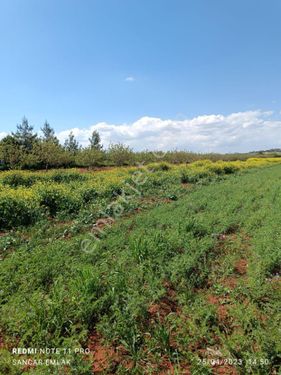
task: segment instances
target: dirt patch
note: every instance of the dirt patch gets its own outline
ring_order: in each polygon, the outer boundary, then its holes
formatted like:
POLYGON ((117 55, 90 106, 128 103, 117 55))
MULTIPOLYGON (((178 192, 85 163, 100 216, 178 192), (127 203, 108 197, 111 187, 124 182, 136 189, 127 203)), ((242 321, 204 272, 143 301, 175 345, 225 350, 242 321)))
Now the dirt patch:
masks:
POLYGON ((212 305, 216 306, 217 308, 217 313, 219 321, 225 321, 228 316, 227 307, 223 304, 221 303, 223 302, 221 297, 218 297, 213 295, 209 295, 207 298, 208 302, 212 305))
POLYGON ((105 218, 99 218, 93 226, 92 230, 96 232, 102 232, 102 230, 106 227, 111 227, 115 222, 115 220, 113 218, 109 217, 105 218))
MULTIPOLYGON (((118 348, 111 346, 105 344, 100 334, 94 331, 89 337, 88 346, 91 352, 92 356, 92 372, 95 374, 103 374, 107 370, 111 373, 115 373, 116 368, 121 362, 122 356, 125 356, 127 353, 123 347, 118 347, 118 348)), ((129 361, 126 365, 127 368, 130 368, 131 364, 129 361)))
POLYGON ((148 309, 148 313, 150 314, 150 319, 155 321, 160 320, 158 321, 163 322, 166 316, 173 312, 178 314, 180 313, 180 309, 178 306, 176 299, 176 292, 173 288, 169 282, 164 282, 163 284, 166 290, 166 294, 157 302, 151 304, 148 309))
POLYGON ((217 312, 219 320, 219 321, 223 321, 223 322, 227 320, 228 318, 228 311, 226 306, 224 305, 220 305, 219 307, 218 305, 217 312))
POLYGON ((213 368, 213 374, 216 375, 237 375, 239 374, 237 370, 233 367, 230 365, 218 365, 218 366, 213 368))
POLYGON ((248 263, 246 259, 240 259, 235 263, 234 267, 234 271, 238 274, 241 275, 245 275, 247 273, 248 263))
POLYGON ((238 279, 238 278, 234 276, 231 276, 227 277, 221 281, 222 285, 223 285, 228 288, 232 290, 236 288, 237 287, 238 279))
POLYGON ((231 321, 228 312, 228 305, 225 304, 227 301, 225 297, 217 296, 211 294, 207 296, 207 301, 212 305, 216 307, 218 320, 223 326, 227 326, 231 327, 231 321))
POLYGON ((78 172, 79 170, 79 173, 85 173, 89 172, 89 169, 87 168, 79 168, 78 172))
POLYGON ((220 298, 217 296, 212 295, 208 295, 207 298, 207 300, 210 304, 215 305, 219 305, 220 303, 220 298))
POLYGON ((148 310, 151 319, 154 320, 159 320, 162 322, 164 321, 165 317, 171 313, 172 312, 176 311, 173 304, 170 300, 165 297, 162 300, 157 303, 155 303, 151 304, 148 310))
POLYGON ((222 281, 221 279, 221 284, 228 288, 232 290, 236 288, 239 281, 239 280, 247 274, 248 265, 248 261, 246 259, 240 258, 242 259, 237 260, 234 265, 234 274, 225 278, 222 281))

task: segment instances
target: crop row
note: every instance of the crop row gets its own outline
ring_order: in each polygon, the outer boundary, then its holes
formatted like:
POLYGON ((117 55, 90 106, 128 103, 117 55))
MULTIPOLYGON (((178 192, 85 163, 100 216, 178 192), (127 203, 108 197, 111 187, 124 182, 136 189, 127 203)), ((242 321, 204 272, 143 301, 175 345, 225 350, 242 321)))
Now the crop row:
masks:
POLYGON ((208 160, 197 161, 191 164, 176 166, 165 163, 154 163, 144 167, 116 168, 109 170, 83 173, 78 170, 57 170, 45 172, 15 171, 1 172, 0 177, 0 229, 6 229, 19 226, 25 226, 36 222, 42 217, 61 215, 77 215, 82 208, 87 209, 91 204, 101 201, 106 205, 127 189, 135 190, 140 189, 142 194, 155 194, 157 190, 168 191, 171 186, 181 186, 181 184, 212 180, 214 177, 234 173, 240 170, 274 164, 281 162, 279 158, 256 159, 252 158, 245 161, 223 162, 212 162, 208 160))

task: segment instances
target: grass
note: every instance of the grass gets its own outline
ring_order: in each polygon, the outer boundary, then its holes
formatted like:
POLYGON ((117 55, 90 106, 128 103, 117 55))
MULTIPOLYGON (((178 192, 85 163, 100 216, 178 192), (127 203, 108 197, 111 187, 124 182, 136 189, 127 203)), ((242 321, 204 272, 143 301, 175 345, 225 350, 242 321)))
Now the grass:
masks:
MULTIPOLYGON (((100 361, 71 352, 65 356, 71 361, 67 367, 31 367, 27 372, 32 374, 51 373, 89 374, 93 372, 122 374, 177 373, 208 374, 220 371, 242 374, 277 374, 280 369, 280 293, 281 239, 280 235, 281 165, 270 165, 265 168, 253 169, 242 173, 227 175, 216 172, 213 178, 206 180, 206 175, 201 175, 194 187, 188 190, 175 179, 173 173, 180 177, 182 171, 164 168, 149 175, 149 187, 144 187, 141 196, 133 197, 128 204, 131 211, 142 210, 136 215, 126 216, 127 209, 120 220, 110 227, 105 226, 99 236, 101 241, 95 240, 89 231, 91 211, 86 207, 68 222, 61 222, 55 214, 53 219, 43 218, 35 225, 7 232, 0 238, 2 247, 1 288, 1 313, 0 320, 2 342, 1 373, 24 374, 24 365, 12 366, 11 347, 26 347, 91 348, 100 361), (90 251, 82 251, 85 241, 91 244, 90 251), (176 195, 176 200, 165 197, 176 195)), ((96 202, 95 209, 104 207, 108 201, 96 202)), ((195 168, 201 172, 202 164, 191 167, 193 175, 195 168)))

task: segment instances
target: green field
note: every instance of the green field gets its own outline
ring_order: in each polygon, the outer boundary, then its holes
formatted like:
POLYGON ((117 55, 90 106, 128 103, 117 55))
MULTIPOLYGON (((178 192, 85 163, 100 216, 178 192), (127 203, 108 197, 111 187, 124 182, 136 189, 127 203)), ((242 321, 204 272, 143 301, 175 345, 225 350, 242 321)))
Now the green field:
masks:
POLYGON ((155 167, 153 172, 145 172, 146 179, 140 188, 122 197, 122 184, 128 186, 131 176, 138 169, 122 170, 104 172, 103 178, 76 172, 82 179, 71 177, 62 182, 51 180, 59 173, 47 172, 48 178, 30 172, 14 179, 9 171, 1 177, 2 194, 0 202, 2 232, 0 239, 1 257, 0 374, 206 374, 280 374, 281 352, 280 330, 281 292, 280 282, 281 264, 281 164, 264 163, 260 168, 254 162, 250 168, 229 168, 213 163, 207 167, 204 163, 193 168, 155 167), (68 348, 69 352, 63 356, 70 364, 45 367, 22 362, 29 358, 45 361, 48 355, 42 354, 19 356, 10 352, 14 348, 68 348), (74 348, 90 348, 91 354, 74 353, 74 348), (109 205, 117 195, 118 205, 109 205), (36 175, 39 181, 29 177, 36 175), (104 183, 109 175, 110 183, 104 183))

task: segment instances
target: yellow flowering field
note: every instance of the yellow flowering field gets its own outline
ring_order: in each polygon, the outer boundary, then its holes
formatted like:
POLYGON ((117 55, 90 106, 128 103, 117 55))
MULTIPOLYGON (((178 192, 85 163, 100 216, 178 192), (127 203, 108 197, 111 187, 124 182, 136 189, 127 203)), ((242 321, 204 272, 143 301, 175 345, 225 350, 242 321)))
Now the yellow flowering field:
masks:
POLYGON ((131 189, 138 189, 138 180, 134 176, 141 173, 143 182, 141 188, 144 193, 157 195, 157 189, 168 192, 171 187, 178 188, 184 183, 196 183, 204 181, 209 181, 215 178, 250 168, 258 168, 281 163, 281 158, 251 158, 245 161, 221 161, 213 162, 209 160, 201 160, 190 164, 180 165, 173 165, 165 163, 153 163, 145 166, 133 167, 122 167, 96 171, 74 169, 64 170, 38 171, 6 171, 0 173, 0 228, 3 229, 21 225, 27 225, 35 222, 42 216, 53 217, 60 213, 75 216, 82 208, 86 209, 90 203, 102 201, 106 204, 121 194, 125 187, 131 185, 131 189))

